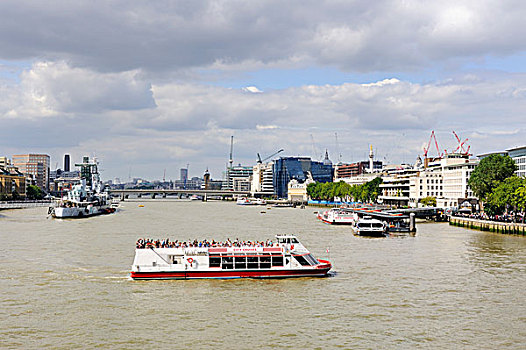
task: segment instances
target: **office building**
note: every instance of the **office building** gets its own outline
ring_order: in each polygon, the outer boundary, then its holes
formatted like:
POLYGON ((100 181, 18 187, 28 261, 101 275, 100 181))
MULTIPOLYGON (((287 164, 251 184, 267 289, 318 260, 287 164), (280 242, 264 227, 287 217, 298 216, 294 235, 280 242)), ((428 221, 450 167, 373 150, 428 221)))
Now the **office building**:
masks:
POLYGON ((69 154, 65 154, 64 157, 64 170, 65 172, 69 172, 70 170, 70 156, 69 154))
POLYGON ((308 157, 282 157, 275 161, 273 174, 274 176, 273 181, 275 193, 278 198, 288 198, 288 184, 292 179, 296 180, 300 183, 304 183, 309 177, 309 173, 313 181, 323 183, 332 182, 333 174, 332 163, 326 161, 322 162, 313 161, 308 157))
POLYGON ((253 166, 245 166, 240 165, 234 166, 228 168, 225 175, 225 180, 222 187, 223 190, 233 190, 243 188, 242 192, 243 191, 250 191, 250 180, 253 173, 253 166), (248 190, 247 187, 247 181, 248 183, 248 190))
POLYGON ((49 189, 50 159, 49 155, 43 154, 26 154, 24 155, 13 155, 12 160, 12 164, 22 173, 26 176, 35 180, 38 187, 47 192, 49 189))
POLYGON ((522 147, 517 147, 511 148, 506 150, 507 154, 514 160, 516 165, 517 165, 517 169, 515 173, 517 176, 526 177, 526 146, 520 146, 522 147))

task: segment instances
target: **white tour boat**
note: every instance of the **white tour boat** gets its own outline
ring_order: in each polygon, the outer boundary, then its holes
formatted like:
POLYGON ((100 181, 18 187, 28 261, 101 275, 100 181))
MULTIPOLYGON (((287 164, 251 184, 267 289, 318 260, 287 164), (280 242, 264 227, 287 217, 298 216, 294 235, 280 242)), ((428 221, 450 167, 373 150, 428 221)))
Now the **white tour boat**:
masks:
POLYGON ((97 161, 90 162, 88 157, 84 157, 83 164, 77 164, 81 169, 81 177, 80 184, 74 185, 72 189, 68 191, 66 195, 56 202, 54 206, 49 207, 48 214, 56 218, 79 218, 112 213, 117 210, 112 204, 109 194, 104 190, 104 186, 100 178, 97 168, 97 161))
POLYGON ((310 253, 298 240, 294 235, 276 235, 277 243, 271 244, 260 242, 237 242, 233 243, 200 242, 195 241, 189 244, 178 242, 139 240, 137 244, 131 274, 131 279, 192 279, 215 278, 275 278, 298 277, 322 277, 327 275, 332 266, 329 261, 314 258, 310 253))
POLYGON ((386 228, 384 223, 380 220, 374 219, 369 216, 365 216, 355 221, 355 222, 351 227, 356 235, 367 236, 382 237, 386 235, 386 228))
POLYGON ((329 224, 342 225, 353 225, 356 219, 357 219, 357 215, 350 211, 343 208, 333 208, 324 212, 318 213, 317 218, 322 221, 329 224))

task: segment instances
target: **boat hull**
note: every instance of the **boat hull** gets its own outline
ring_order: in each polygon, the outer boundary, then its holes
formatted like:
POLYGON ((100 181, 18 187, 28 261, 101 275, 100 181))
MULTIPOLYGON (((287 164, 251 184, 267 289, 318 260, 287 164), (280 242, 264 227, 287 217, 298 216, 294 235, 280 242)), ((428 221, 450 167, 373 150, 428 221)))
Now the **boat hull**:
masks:
POLYGON ((284 270, 262 271, 255 270, 253 271, 219 271, 215 272, 211 271, 197 271, 175 272, 164 271, 160 272, 131 272, 131 278, 135 280, 168 279, 225 279, 248 278, 254 278, 258 279, 267 278, 287 278, 310 277, 323 277, 327 276, 329 269, 319 269, 315 270, 284 270))
POLYGON ((112 213, 116 211, 116 209, 110 206, 106 206, 98 207, 95 206, 89 209, 85 208, 73 207, 56 207, 52 209, 51 215, 55 218, 81 218, 94 216, 108 214, 112 213))
POLYGON ((322 260, 318 260, 323 263, 310 269, 298 269, 264 270, 219 270, 215 271, 211 270, 197 271, 188 270, 184 271, 131 271, 131 278, 135 280, 150 280, 157 279, 161 280, 176 279, 227 279, 250 278, 260 279, 275 278, 287 278, 310 277, 326 277, 332 266, 328 261, 322 260))
POLYGON ((354 224, 354 220, 352 218, 348 219, 334 219, 332 220, 321 215, 318 215, 317 218, 321 221, 327 224, 336 225, 352 225, 354 224))

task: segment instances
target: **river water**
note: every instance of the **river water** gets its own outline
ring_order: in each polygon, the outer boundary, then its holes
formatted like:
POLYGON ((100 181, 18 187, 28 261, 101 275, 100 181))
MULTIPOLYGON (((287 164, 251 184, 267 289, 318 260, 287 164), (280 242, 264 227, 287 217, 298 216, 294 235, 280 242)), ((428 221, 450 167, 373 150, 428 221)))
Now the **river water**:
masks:
POLYGON ((526 237, 510 236, 468 230, 441 223, 418 223, 416 237, 370 239, 353 236, 349 227, 325 225, 315 218, 316 208, 298 209, 237 206, 230 202, 150 201, 124 202, 117 214, 78 220, 46 219, 46 208, 0 211, 0 348, 38 348, 61 349, 84 348, 139 349, 149 348, 196 349, 206 348, 351 349, 431 348, 436 349, 514 349, 526 347, 526 237), (136 241, 139 237, 180 239, 222 239, 260 240, 273 239, 276 233, 295 233, 316 258, 330 258, 335 269, 332 277, 274 280, 250 280, 133 281, 128 278, 136 241))

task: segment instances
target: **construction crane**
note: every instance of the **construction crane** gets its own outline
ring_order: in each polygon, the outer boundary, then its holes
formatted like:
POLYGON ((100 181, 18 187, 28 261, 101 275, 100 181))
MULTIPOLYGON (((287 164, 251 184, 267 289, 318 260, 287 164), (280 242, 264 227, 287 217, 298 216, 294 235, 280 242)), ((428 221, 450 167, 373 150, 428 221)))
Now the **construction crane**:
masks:
POLYGON ((231 169, 233 165, 233 142, 234 136, 231 136, 230 154, 229 161, 229 165, 231 169))
POLYGON ((337 133, 335 131, 335 139, 337 151, 338 159, 337 165, 342 164, 342 160, 341 162, 342 157, 339 146, 337 133))
POLYGON ((456 139, 457 139, 458 144, 457 148, 451 153, 457 153, 457 152, 464 155, 470 155, 469 153, 470 145, 465 151, 464 147, 464 144, 468 141, 467 137, 464 141, 461 141, 461 139, 457 134, 455 131, 452 131, 456 139))
POLYGON ((284 149, 283 149, 278 150, 278 151, 263 159, 261 159, 261 157, 259 153, 257 153, 257 157, 258 157, 257 163, 260 164, 267 160, 284 151, 284 149))
POLYGON ((437 140, 435 135, 434 130, 431 133, 427 146, 428 147, 424 147, 424 158, 428 158, 428 152, 430 148, 431 144, 431 142, 434 138, 435 147, 436 145, 437 155, 440 159, 443 155, 440 151, 437 140))
POLYGON ((310 134, 312 145, 312 147, 313 155, 315 159, 320 159, 320 161, 322 157, 318 151, 317 147, 315 143, 314 138, 312 134, 310 134))

